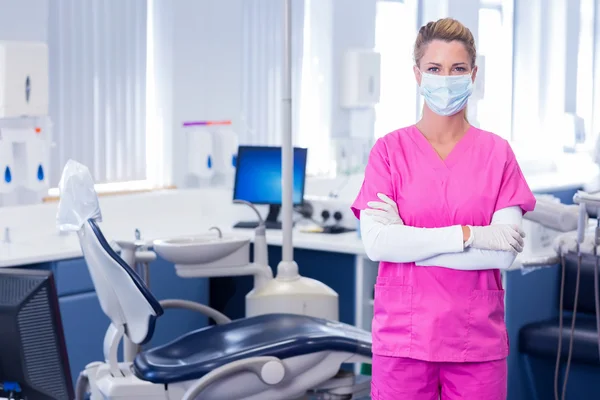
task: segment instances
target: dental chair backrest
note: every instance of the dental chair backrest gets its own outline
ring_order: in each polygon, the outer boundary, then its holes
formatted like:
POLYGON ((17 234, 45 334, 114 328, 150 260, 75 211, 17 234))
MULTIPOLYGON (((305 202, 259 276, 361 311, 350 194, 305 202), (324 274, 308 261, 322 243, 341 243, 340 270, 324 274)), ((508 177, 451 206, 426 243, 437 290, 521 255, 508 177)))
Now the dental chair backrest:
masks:
POLYGON ((109 318, 115 327, 124 326, 126 335, 134 344, 144 344, 152 338, 156 319, 163 314, 163 310, 158 301, 147 288, 144 283, 134 270, 126 264, 107 242, 95 220, 89 219, 78 232, 81 248, 91 276, 102 310, 109 318))

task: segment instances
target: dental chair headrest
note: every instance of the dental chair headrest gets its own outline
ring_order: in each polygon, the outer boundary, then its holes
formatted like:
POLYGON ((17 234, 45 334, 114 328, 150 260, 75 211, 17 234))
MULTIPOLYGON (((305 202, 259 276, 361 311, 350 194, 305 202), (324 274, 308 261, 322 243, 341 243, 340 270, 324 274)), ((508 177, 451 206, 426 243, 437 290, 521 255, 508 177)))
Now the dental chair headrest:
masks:
POLYGON ((120 256, 114 251, 105 238, 95 220, 89 219, 79 232, 80 243, 102 310, 115 326, 124 325, 126 334, 133 343, 140 344, 146 343, 153 337, 156 318, 163 314, 163 310, 158 301, 152 294, 134 270, 122 260, 120 256))

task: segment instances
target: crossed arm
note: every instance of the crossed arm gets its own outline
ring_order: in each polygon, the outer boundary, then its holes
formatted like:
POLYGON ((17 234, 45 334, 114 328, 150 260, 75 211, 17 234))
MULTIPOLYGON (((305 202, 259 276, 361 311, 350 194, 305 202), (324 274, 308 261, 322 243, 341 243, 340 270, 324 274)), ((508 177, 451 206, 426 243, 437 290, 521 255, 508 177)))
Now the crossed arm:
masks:
MULTIPOLYGON (((475 248, 465 247, 462 229, 459 225, 441 228, 419 228, 396 224, 387 225, 377 221, 361 210, 360 216, 361 236, 368 257, 375 261, 382 261, 403 263, 414 262, 420 266, 436 266, 462 270, 509 269, 517 255, 512 252, 506 251, 483 250, 475 248)), ((522 220, 522 212, 520 207, 516 206, 498 210, 493 216, 491 224, 508 224, 521 226, 522 220)))

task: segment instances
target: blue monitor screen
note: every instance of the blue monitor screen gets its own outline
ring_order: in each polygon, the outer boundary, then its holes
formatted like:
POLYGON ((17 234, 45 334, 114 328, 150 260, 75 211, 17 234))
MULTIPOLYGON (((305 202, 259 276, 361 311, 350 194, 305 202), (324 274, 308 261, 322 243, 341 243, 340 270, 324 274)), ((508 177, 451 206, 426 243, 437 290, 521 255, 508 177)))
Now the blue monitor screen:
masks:
MULTIPOLYGON (((266 204, 281 205, 282 195, 281 169, 282 165, 281 147, 264 147, 240 146, 238 150, 234 192, 234 199, 247 201, 256 204, 266 204)), ((294 160, 293 173, 294 177, 293 188, 293 199, 294 205, 300 205, 303 201, 307 155, 307 148, 294 148, 294 160)))

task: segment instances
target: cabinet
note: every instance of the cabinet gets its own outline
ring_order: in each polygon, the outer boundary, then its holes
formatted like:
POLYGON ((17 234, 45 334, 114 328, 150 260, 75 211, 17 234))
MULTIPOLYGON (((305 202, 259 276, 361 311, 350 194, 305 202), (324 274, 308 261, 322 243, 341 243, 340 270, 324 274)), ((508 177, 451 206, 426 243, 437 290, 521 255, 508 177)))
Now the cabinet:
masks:
POLYGON ((94 292, 89 292, 80 294, 71 295, 59 298, 59 304, 63 325, 67 350, 73 383, 75 383, 79 373, 86 365, 92 361, 100 361, 104 359, 102 346, 105 333, 109 324, 109 320, 104 314, 100 307, 97 296, 94 292))
MULTIPOLYGON (((52 270, 55 277, 61 315, 72 379, 74 384, 81 370, 90 362, 103 360, 103 339, 110 322, 101 309, 84 258, 77 258, 50 263, 30 265, 25 268, 52 270)), ((208 279, 182 279, 177 276, 173 265, 160 258, 150 265, 150 288, 157 299, 183 299, 208 304, 208 279)), ((183 310, 166 310, 164 315, 158 319, 153 337, 147 347, 153 347, 167 343, 192 330, 201 328, 207 325, 207 319, 195 312, 183 310)))

